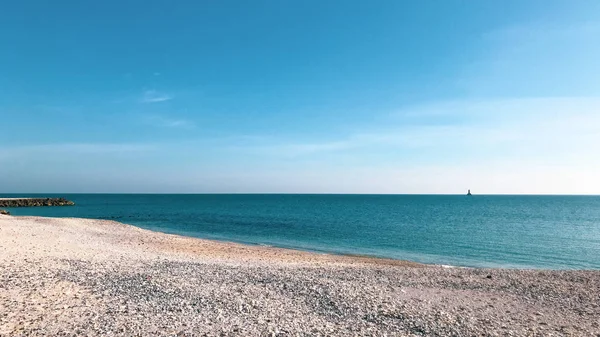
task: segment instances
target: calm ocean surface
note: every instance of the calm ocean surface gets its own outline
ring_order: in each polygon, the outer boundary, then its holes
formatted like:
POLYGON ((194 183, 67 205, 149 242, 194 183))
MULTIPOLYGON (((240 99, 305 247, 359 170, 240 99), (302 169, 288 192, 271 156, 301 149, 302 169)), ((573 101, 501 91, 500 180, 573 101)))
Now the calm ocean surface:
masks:
MULTIPOLYGON (((426 263, 484 267, 573 269, 600 269, 600 197, 586 196, 496 196, 358 195, 138 195, 62 194, 77 203, 75 207, 14 208, 9 210, 15 215, 94 218, 114 220, 152 230, 197 237, 325 252, 360 254, 410 260, 426 263)), ((30 196, 36 195, 1 195, 5 197, 30 196)))

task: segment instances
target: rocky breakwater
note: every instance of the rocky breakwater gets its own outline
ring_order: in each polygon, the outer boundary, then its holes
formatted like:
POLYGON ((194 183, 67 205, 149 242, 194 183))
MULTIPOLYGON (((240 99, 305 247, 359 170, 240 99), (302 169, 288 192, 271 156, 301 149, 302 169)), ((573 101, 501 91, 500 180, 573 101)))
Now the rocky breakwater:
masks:
POLYGON ((63 198, 12 198, 8 199, 0 199, 0 207, 10 208, 13 207, 29 207, 52 206, 70 206, 75 205, 74 202, 68 200, 63 198))

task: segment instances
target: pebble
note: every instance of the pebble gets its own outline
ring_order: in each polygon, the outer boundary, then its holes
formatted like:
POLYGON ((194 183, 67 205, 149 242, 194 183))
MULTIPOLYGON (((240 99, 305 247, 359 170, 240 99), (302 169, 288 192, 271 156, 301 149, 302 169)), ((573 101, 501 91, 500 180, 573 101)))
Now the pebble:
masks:
MULTIPOLYGON (((62 222, 53 222, 61 226, 55 228, 47 222, 45 229, 48 233, 53 230, 70 245, 63 255, 56 253, 62 246, 46 246, 44 240, 36 241, 36 246, 26 250, 21 247, 24 241, 0 254, 0 336, 21 335, 44 336, 74 335, 91 336, 469 336, 504 336, 553 335, 596 336, 600 334, 599 319, 600 271, 537 271, 428 267, 406 267, 377 264, 319 263, 300 261, 290 262, 208 257, 204 255, 185 256, 161 249, 149 250, 123 239, 142 235, 148 247, 156 237, 173 245, 177 244, 171 236, 147 232, 110 222, 89 222, 89 232, 62 222)), ((0 237, 0 247, 8 247, 10 240, 18 241, 19 231, 39 233, 42 221, 28 229, 28 222, 15 229, 12 238, 0 237)), ((13 228, 1 221, 3 231, 13 228)), ((247 253, 259 253, 250 246, 247 253)))

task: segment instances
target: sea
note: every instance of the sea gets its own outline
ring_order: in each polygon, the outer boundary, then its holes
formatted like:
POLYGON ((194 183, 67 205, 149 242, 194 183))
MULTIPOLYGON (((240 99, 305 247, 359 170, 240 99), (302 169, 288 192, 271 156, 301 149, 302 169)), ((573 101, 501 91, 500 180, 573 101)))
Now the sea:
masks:
MULTIPOLYGON (((14 215, 91 218, 113 220, 151 230, 179 235, 249 244, 289 248, 323 253, 363 255, 414 261, 422 263, 455 266, 532 269, 600 269, 600 196, 563 196, 369 195, 220 194, 66 194, 54 195, 44 194, 43 197, 64 197, 75 202, 77 206, 67 207, 14 208, 8 210, 14 215)), ((41 197, 37 195, 5 194, 0 197, 41 197)))

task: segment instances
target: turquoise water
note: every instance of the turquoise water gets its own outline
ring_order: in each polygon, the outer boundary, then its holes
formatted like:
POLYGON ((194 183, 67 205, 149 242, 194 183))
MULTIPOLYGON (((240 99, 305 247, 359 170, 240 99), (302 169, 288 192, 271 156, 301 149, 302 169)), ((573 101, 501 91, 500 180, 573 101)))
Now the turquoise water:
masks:
MULTIPOLYGON (((600 197, 574 196, 498 196, 376 195, 132 195, 68 194, 63 196, 77 203, 75 207, 14 208, 9 210, 15 215, 29 215, 110 219, 153 230, 196 237, 337 253, 363 254, 429 263, 465 266, 490 267, 569 269, 600 269, 600 197)), ((21 195, 3 195, 8 198, 21 195)))

